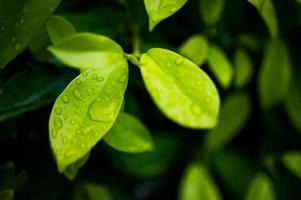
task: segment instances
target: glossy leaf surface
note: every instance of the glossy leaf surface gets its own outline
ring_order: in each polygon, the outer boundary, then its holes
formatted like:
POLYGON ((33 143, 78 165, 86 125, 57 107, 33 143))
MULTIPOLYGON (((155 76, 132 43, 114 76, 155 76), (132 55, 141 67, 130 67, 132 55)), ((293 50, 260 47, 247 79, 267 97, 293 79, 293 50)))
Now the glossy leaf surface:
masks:
POLYGON ((217 80, 224 89, 226 89, 230 87, 231 82, 233 78, 233 68, 227 56, 222 49, 217 46, 213 45, 210 45, 209 49, 208 62, 210 68, 213 73, 216 77, 217 80))
POLYGON ((266 47, 262 63, 261 68, 259 72, 259 95, 262 106, 266 109, 269 109, 284 100, 285 97, 289 90, 291 70, 289 54, 288 50, 284 42, 280 41, 271 41, 266 47))
POLYGON ((132 116, 128 114, 121 112, 115 122, 113 126, 108 133, 104 136, 103 140, 109 145, 114 148, 120 151, 131 153, 139 153, 147 151, 151 151, 154 148, 151 136, 149 132, 145 126, 139 120, 132 116))
POLYGON ((246 51, 242 49, 237 49, 235 52, 234 57, 235 75, 234 80, 234 84, 236 88, 241 88, 245 86, 250 80, 252 76, 253 72, 253 66, 252 61, 250 57, 246 51))
POLYGON ((287 169, 289 170, 296 176, 300 179, 301 179, 301 152, 288 152, 286 153, 285 153, 282 160, 287 169))
POLYGON ((197 35, 192 36, 185 41, 184 42, 179 48, 179 53, 184 56, 190 59, 191 61, 200 66, 205 62, 208 56, 208 44, 207 40, 203 35, 199 34, 197 35))
POLYGON ((51 144, 56 160, 60 172, 65 172, 67 167, 80 159, 90 151, 93 146, 97 143, 112 126, 119 113, 123 100, 123 96, 127 85, 128 73, 127 62, 123 60, 114 65, 105 67, 101 70, 88 70, 84 72, 72 81, 58 98, 55 103, 50 116, 49 124, 50 138, 51 144))
POLYGON ((0 3, 0 50, 0 68, 2 68, 9 62, 25 49, 29 43, 35 35, 42 27, 49 17, 53 12, 56 8, 60 2, 60 0, 46 0, 42 1, 38 0, 24 0, 20 1, 16 0, 1 0, 0 3))
POLYGON ((175 122, 183 126, 193 128, 210 128, 215 126, 219 110, 219 96, 216 87, 208 76, 192 62, 173 52, 164 49, 154 48, 141 56, 141 71, 145 85, 152 98, 161 111, 169 118, 175 122))
POLYGON ((157 24, 168 17, 172 15, 182 7, 187 1, 188 0, 144 0, 145 7, 149 17, 149 30, 152 31, 157 24))
POLYGON ((275 195, 273 190, 273 186, 271 181, 269 177, 266 175, 262 173, 258 173, 253 179, 249 187, 248 191, 246 195, 245 200, 255 200, 253 199, 260 200, 275 200, 275 195))
POLYGON ((225 0, 200 0, 200 12, 203 20, 206 25, 211 26, 215 25, 220 19, 223 13, 224 8, 225 0))
POLYGON ((180 186, 179 200, 220 200, 221 198, 218 190, 213 180, 206 167, 199 163, 191 163, 186 169, 183 176, 181 181, 180 186))
POLYGON ((88 33, 78 33, 57 42, 53 45, 48 48, 50 52, 56 56, 64 63, 69 66, 77 68, 92 69, 98 69, 102 67, 107 67, 119 62, 123 57, 123 53, 122 49, 119 45, 109 38, 104 36, 88 33))
POLYGON ((243 127, 247 121, 250 114, 251 106, 250 96, 246 93, 242 92, 240 93, 235 93, 229 96, 224 100, 222 105, 221 112, 218 125, 213 129, 208 132, 205 137, 205 145, 209 151, 213 151, 217 150, 221 148, 227 144, 232 138, 236 136, 243 127))
POLYGON ((277 17, 273 3, 273 1, 271 0, 248 0, 258 11, 262 17, 266 24, 270 33, 271 37, 275 39, 276 38, 278 37, 278 24, 277 17))
POLYGON ((76 32, 76 31, 71 23, 64 18, 60 16, 56 16, 54 15, 48 20, 47 25, 47 31, 52 42, 53 43, 54 43, 67 37, 70 36, 74 35, 76 32))

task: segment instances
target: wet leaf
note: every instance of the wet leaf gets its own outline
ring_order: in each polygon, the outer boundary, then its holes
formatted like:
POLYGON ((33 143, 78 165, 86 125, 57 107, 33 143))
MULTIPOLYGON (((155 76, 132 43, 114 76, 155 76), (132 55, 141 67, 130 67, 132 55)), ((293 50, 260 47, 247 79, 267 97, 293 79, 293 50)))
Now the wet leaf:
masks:
POLYGON ((123 59, 123 52, 121 47, 111 39, 107 37, 90 33, 78 33, 57 42, 53 45, 48 48, 50 52, 56 56, 64 63, 69 66, 77 68, 92 69, 98 69, 102 66, 105 67, 113 65, 123 59))
POLYGON ((223 13, 225 1, 223 0, 200 0, 200 13, 203 20, 206 25, 211 26, 212 26, 218 23, 223 13))
POLYGON ((200 66, 207 60, 208 54, 208 44, 207 40, 203 35, 200 34, 192 36, 185 41, 184 42, 179 48, 179 53, 184 56, 188 58, 193 62, 199 66, 200 66))
POLYGON ((237 49, 235 52, 234 56, 234 60, 235 72, 234 84, 236 88, 241 88, 245 86, 250 80, 252 76, 253 72, 253 66, 252 61, 250 57, 246 51, 242 49, 237 49))
POLYGON ((211 44, 209 48, 208 63, 211 70, 222 87, 225 89, 229 88, 232 80, 233 78, 233 68, 227 56, 223 50, 217 46, 211 44))
POLYGON ((286 153, 285 153, 282 160, 287 169, 291 172, 297 177, 300 179, 301 179, 301 152, 288 152, 286 153))
POLYGON ((269 177, 266 175, 262 173, 258 173, 253 179, 249 187, 248 191, 246 195, 245 200, 275 200, 275 195, 273 190, 273 186, 271 181, 269 177))
POLYGON ((158 23, 172 15, 182 7, 188 1, 186 0, 144 0, 145 7, 149 17, 149 29, 151 32, 158 23))
POLYGON ((52 42, 53 43, 55 43, 69 36, 75 35, 76 31, 71 23, 64 18, 60 16, 52 15, 54 16, 51 16, 47 23, 47 31, 52 42))
POLYGON ((139 120, 132 116, 128 114, 124 113, 120 113, 113 126, 108 133, 104 136, 103 140, 109 145, 114 148, 120 151, 131 153, 139 153, 147 151, 152 151, 154 147, 152 139, 150 134, 146 127, 139 120))
POLYGON ((219 110, 219 96, 216 87, 208 76, 192 62, 173 52, 164 49, 154 48, 141 56, 141 65, 140 67, 144 82, 152 98, 161 111, 170 119, 183 126, 191 128, 211 128, 215 126, 217 122, 217 118, 219 110))
POLYGON ((262 63, 261 68, 259 72, 259 95, 261 103, 263 108, 269 109, 284 100, 285 97, 288 92, 290 83, 291 68, 290 63, 289 53, 285 43, 281 41, 273 41, 268 43, 266 47, 262 63))
POLYGON ((220 194, 217 187, 214 182, 214 181, 209 173, 208 169, 203 165, 199 163, 191 163, 186 169, 183 176, 181 181, 180 186, 179 200, 219 200, 221 199, 220 194))
POLYGON ((29 43, 35 35, 42 27, 49 17, 53 12, 56 8, 60 2, 60 0, 47 0, 43 1, 37 0, 24 0, 20 1, 12 0, 1 0, 0 3, 0 50, 0 68, 2 68, 25 49, 29 43))
POLYGON ((205 137, 205 144, 206 148, 210 151, 215 151, 222 148, 224 146, 233 138, 237 135, 244 126, 247 121, 250 114, 251 108, 251 103, 250 98, 248 94, 244 92, 239 92, 241 93, 236 93, 232 94, 226 98, 223 102, 219 119, 218 125, 213 129, 208 132, 205 137))
POLYGON ((102 70, 88 70, 84 72, 72 81, 57 99, 53 107, 49 122, 49 128, 51 145, 60 173, 66 172, 67 167, 84 157, 91 149, 107 132, 112 126, 119 113, 123 100, 123 96, 127 85, 128 73, 127 63, 124 59, 112 66, 103 67, 102 70))

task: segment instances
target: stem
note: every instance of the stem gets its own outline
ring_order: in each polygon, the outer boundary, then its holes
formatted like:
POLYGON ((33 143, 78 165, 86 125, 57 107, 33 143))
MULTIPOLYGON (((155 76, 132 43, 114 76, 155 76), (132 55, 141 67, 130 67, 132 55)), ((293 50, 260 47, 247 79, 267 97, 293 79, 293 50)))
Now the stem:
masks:
POLYGON ((133 55, 137 56, 138 58, 140 55, 140 50, 141 42, 140 38, 139 27, 135 24, 133 25, 132 26, 132 39, 133 51, 133 55))
POLYGON ((137 66, 140 67, 140 60, 139 62, 140 55, 136 55, 124 53, 125 58, 131 62, 132 64, 137 66))

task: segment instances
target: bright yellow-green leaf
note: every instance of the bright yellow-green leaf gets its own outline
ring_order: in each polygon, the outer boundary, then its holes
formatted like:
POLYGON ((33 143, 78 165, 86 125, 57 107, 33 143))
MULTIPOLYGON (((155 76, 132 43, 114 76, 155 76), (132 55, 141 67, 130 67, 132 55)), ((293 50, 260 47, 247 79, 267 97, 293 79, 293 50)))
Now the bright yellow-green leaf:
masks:
POLYGON ((168 17, 172 15, 182 7, 187 1, 188 0, 144 0, 145 7, 149 17, 149 30, 152 31, 157 24, 168 17))
POLYGON ((249 187, 245 200, 275 200, 275 196, 274 194, 272 182, 268 176, 262 173, 258 173, 253 179, 249 187))
POLYGON ((70 180, 73 180, 76 176, 81 167, 88 161, 89 157, 89 153, 88 153, 81 158, 75 162, 69 165, 64 172, 63 172, 66 177, 70 180))
POLYGON ((289 152, 285 153, 282 160, 287 169, 291 171, 294 175, 301 179, 301 152, 289 152))
POLYGON ((243 92, 235 93, 229 96, 224 100, 222 105, 221 112, 218 124, 216 127, 208 132, 205 139, 205 144, 206 148, 210 151, 218 150, 224 146, 234 137, 238 134, 245 124, 250 114, 251 104, 250 98, 248 94, 243 92))
POLYGON ((119 62, 123 57, 123 51, 121 47, 111 39, 107 37, 95 34, 87 33, 79 33, 66 38, 57 42, 53 45, 48 48, 50 52, 56 56, 63 62, 67 65, 73 67, 83 69, 81 68, 90 69, 98 69, 103 66, 104 67, 113 65, 119 62))
POLYGON ((91 149, 107 132, 112 126, 119 113, 123 101, 123 97, 127 83, 128 75, 128 69, 126 60, 122 60, 118 63, 111 66, 104 67, 100 70, 88 70, 81 74, 71 82, 58 98, 55 103, 52 110, 49 122, 50 140, 52 149, 60 172, 64 173, 68 167, 84 157, 91 149))
POLYGON ((209 52, 208 61, 209 66, 216 78, 224 89, 230 88, 229 87, 233 78, 233 69, 231 64, 227 56, 222 49, 217 46, 213 45, 212 44, 209 48, 209 52))
POLYGON ((180 186, 179 200, 220 200, 221 198, 218 189, 215 184, 214 181, 209 173, 209 172, 206 167, 199 163, 191 163, 186 169, 183 176, 181 181, 180 186))
POLYGON ((205 24, 209 26, 212 26, 218 23, 223 13, 225 1, 223 0, 200 0, 200 10, 201 16, 205 24))
POLYGON ((71 23, 64 18, 60 16, 56 16, 54 15, 48 20, 47 25, 47 30, 50 38, 53 43, 54 43, 67 37, 70 36, 74 35, 76 32, 76 31, 71 23))
POLYGON ((301 92, 300 87, 301 83, 300 79, 299 74, 294 72, 293 75, 293 79, 291 80, 290 89, 287 96, 286 101, 285 107, 289 117, 294 126, 298 131, 300 134, 301 132, 301 92))
POLYGON ((179 53, 188 58, 196 64, 200 66, 205 62, 208 56, 208 44, 207 40, 203 35, 199 34, 197 34, 187 39, 179 48, 179 53))
POLYGON ((12 190, 6 190, 4 191, 0 191, 0 199, 3 200, 13 200, 14 198, 14 191, 12 190))
POLYGON ((120 113, 113 126, 108 133, 104 136, 103 140, 108 144, 114 148, 120 151, 131 153, 139 153, 153 150, 154 146, 153 145, 152 137, 147 129, 139 120, 132 116, 128 114, 124 113, 120 113))
POLYGON ((161 111, 169 118, 175 122, 183 126, 193 128, 211 128, 215 126, 217 122, 220 101, 217 89, 209 77, 199 68, 192 62, 173 52, 164 49, 154 48, 141 56, 141 65, 140 67, 144 82, 152 98, 161 111))
POLYGON ((234 61, 235 71, 234 84, 236 88, 241 88, 245 86, 250 80, 252 76, 253 72, 253 66, 251 58, 245 50, 239 48, 239 49, 236 50, 234 56, 234 61))
POLYGON ((254 6, 255 6, 258 11, 262 17, 266 24, 269 30, 271 37, 275 39, 276 38, 278 37, 278 24, 277 17, 274 6, 272 0, 247 0, 254 6))
POLYGON ((280 41, 271 41, 266 47, 263 59, 261 68, 259 72, 259 95, 262 106, 266 109, 269 109, 283 100, 288 92, 290 83, 290 78, 291 70, 289 54, 288 50, 284 42, 280 41))

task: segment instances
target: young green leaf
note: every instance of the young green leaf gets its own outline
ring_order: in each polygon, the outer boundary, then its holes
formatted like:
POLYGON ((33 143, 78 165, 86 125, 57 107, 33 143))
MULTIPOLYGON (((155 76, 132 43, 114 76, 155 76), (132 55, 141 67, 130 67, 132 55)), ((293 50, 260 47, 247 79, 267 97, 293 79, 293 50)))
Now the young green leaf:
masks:
POLYGON ((287 96, 285 105, 286 109, 286 110, 291 121, 294 126, 298 131, 300 134, 301 132, 301 92, 300 88, 301 82, 299 76, 299 74, 294 73, 293 75, 293 79, 291 80, 290 89, 287 96))
POLYGON ((152 98, 161 111, 169 118, 175 122, 183 126, 193 128, 211 128, 216 126, 220 102, 218 92, 215 86, 211 80, 203 71, 190 61, 175 53, 164 49, 154 48, 141 56, 141 65, 140 67, 144 82, 152 98))
POLYGON ((287 169, 291 171, 294 175, 301 179, 301 152, 289 152, 285 153, 282 160, 287 169))
POLYGON ((259 80, 259 95, 261 103, 264 109, 268 109, 281 102, 285 97, 289 89, 290 81, 291 68, 290 63, 289 53, 287 48, 284 42, 280 41, 271 41, 266 47, 261 67, 258 80, 259 80))
POLYGON ((154 28, 158 23, 172 15, 182 7, 187 1, 188 0, 144 0, 145 7, 149 17, 149 31, 152 31, 154 28))
POLYGON ((233 69, 231 64, 229 60, 223 50, 217 46, 214 45, 210 45, 209 49, 208 62, 209 66, 213 73, 216 77, 216 79, 220 82, 221 86, 225 89, 229 88, 230 85, 233 78, 233 69))
POLYGON ((0 68, 2 68, 20 53, 26 48, 32 39, 41 28, 56 8, 60 2, 60 0, 25 0, 19 1, 5 0, 1 0, 0 3, 0 50, 0 68))
POLYGON ((114 148, 120 151, 131 153, 139 153, 147 151, 151 151, 154 148, 152 139, 150 134, 146 127, 136 118, 128 114, 124 113, 120 113, 113 126, 108 133, 104 136, 103 140, 109 145, 114 148))
POLYGON ((240 48, 236 50, 234 56, 234 61, 235 71, 234 84, 236 88, 241 88, 245 86, 250 80, 253 73, 253 68, 252 61, 250 57, 245 50, 244 50, 240 48))
POLYGON ((214 181, 209 173, 209 172, 205 166, 199 163, 191 163, 186 169, 182 178, 180 185, 179 200, 220 200, 221 198, 220 194, 217 187, 214 182, 214 181))
POLYGON ((277 17, 274 6, 272 0, 248 0, 258 11, 265 22, 267 26, 271 36, 274 39, 278 37, 278 24, 277 17))
POLYGON ((275 200, 275 196, 274 194, 272 182, 268 176, 262 173, 258 173, 253 179, 249 187, 248 191, 246 195, 245 200, 275 200))
POLYGON ((104 36, 88 33, 79 33, 66 38, 57 42, 53 45, 48 48, 50 52, 56 56, 63 62, 67 65, 73 67, 83 69, 100 69, 101 67, 105 67, 113 65, 123 59, 123 50, 119 45, 109 38, 104 36))
POLYGON ((250 114, 251 107, 251 103, 249 95, 244 92, 239 93, 235 93, 227 97, 224 101, 222 105, 221 112, 218 125, 213 129, 208 132, 204 141, 206 148, 210 151, 215 151, 221 148, 227 144, 243 127, 247 121, 250 114))
POLYGON ((219 21, 223 13, 225 1, 223 0, 200 0, 200 13, 203 20, 206 25, 211 26, 216 25, 219 21))
POLYGON ((63 173, 67 168, 69 166, 85 156, 91 149, 104 135, 111 127, 117 117, 123 101, 123 96, 126 88, 128 76, 128 69, 126 60, 121 60, 120 62, 112 66, 103 67, 101 70, 88 70, 81 74, 71 82, 58 98, 55 103, 52 110, 49 122, 49 126, 51 146, 60 172, 63 173))
POLYGON ((3 200, 13 200, 14 198, 14 191, 12 190, 6 190, 4 191, 0 191, 0 199, 3 200))
POLYGON ((179 53, 188 58, 193 62, 199 66, 201 66, 206 60, 208 56, 208 44, 207 40, 203 35, 199 34, 192 36, 185 41, 184 42, 179 48, 179 53))
POLYGON ((53 15, 48 21, 47 24, 47 31, 52 42, 53 43, 55 43, 69 36, 75 35, 76 31, 71 23, 64 18, 60 16, 53 15))
POLYGON ((113 200, 113 197, 108 188, 102 185, 96 183, 90 182, 85 182, 76 187, 75 192, 72 199, 77 200, 113 200))

